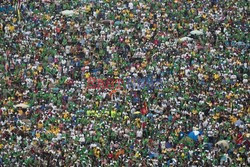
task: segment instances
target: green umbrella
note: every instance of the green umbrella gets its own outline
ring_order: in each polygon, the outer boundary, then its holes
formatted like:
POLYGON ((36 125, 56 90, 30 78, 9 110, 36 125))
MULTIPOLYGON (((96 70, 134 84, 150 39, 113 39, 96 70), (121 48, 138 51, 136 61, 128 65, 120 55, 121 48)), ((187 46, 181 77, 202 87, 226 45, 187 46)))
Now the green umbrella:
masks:
POLYGON ((194 139, 193 141, 190 137, 186 136, 187 137, 184 137, 178 142, 181 143, 187 146, 194 146, 194 139))

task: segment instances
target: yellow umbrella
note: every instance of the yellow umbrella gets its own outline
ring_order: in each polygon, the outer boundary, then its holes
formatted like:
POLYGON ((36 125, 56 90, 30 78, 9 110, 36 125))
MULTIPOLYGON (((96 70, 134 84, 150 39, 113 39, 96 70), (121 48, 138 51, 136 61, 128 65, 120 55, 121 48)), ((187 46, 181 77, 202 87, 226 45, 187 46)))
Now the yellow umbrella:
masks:
POLYGON ((20 107, 21 108, 29 108, 29 105, 24 103, 21 103, 14 106, 16 108, 20 107))

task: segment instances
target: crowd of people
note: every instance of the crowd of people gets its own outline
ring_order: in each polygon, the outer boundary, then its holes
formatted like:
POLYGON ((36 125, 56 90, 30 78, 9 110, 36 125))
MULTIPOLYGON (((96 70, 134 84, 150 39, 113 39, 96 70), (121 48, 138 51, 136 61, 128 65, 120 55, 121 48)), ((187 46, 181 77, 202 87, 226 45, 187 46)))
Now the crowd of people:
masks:
POLYGON ((250 166, 249 153, 249 110, 249 21, 248 16, 249 4, 248 0, 103 0, 52 0, 48 1, 26 0, 1 0, 0 5, 0 166, 146 166, 250 166))

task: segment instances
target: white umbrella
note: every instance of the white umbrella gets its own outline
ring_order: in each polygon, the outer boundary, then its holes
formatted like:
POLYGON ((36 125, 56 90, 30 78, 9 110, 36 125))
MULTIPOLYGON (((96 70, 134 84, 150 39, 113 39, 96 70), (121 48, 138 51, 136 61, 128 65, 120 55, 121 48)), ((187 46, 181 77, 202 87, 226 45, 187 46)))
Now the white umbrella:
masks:
POLYGON ((24 108, 29 108, 29 105, 28 105, 24 103, 21 103, 14 106, 16 109, 17 107, 24 108))
POLYGON ((27 119, 23 119, 22 121, 25 125, 29 126, 33 125, 32 124, 31 120, 27 119))
POLYGON ((76 14, 78 13, 74 10, 65 10, 61 12, 62 15, 69 16, 74 16, 72 15, 76 14))
POLYGON ((219 146, 224 149, 227 150, 229 149, 229 144, 227 140, 222 140, 218 142, 214 145, 217 147, 219 146))
POLYGON ((94 143, 90 145, 90 148, 97 147, 97 144, 94 143))
POLYGON ((49 3, 53 1, 51 0, 42 0, 42 2, 46 2, 49 3))
POLYGON ((201 30, 194 30, 190 32, 190 34, 195 35, 202 35, 203 33, 203 31, 201 30))
POLYGON ((179 39, 180 42, 187 41, 192 41, 193 39, 194 38, 187 37, 183 37, 179 39))

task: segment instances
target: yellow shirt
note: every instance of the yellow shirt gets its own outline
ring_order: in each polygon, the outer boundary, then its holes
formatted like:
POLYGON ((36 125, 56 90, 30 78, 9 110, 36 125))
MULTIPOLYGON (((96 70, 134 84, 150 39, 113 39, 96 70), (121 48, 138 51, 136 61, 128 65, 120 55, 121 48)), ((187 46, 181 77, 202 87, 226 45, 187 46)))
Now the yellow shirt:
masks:
POLYGON ((214 74, 214 78, 215 80, 219 79, 220 76, 218 74, 214 74))
POLYGON ((63 118, 66 119, 69 117, 69 113, 68 112, 64 112, 63 114, 63 118))
POLYGON ((233 116, 230 116, 230 119, 233 124, 237 121, 237 118, 233 116))
POLYGON ((207 103, 211 108, 212 104, 211 102, 207 102, 207 103))
POLYGON ((162 153, 166 153, 167 151, 168 150, 164 149, 163 148, 162 153))
POLYGON ((36 138, 40 138, 40 133, 36 133, 36 138))
POLYGON ((85 72, 85 77, 87 80, 90 76, 90 73, 88 72, 86 74, 85 72))
POLYGON ((231 93, 229 94, 227 94, 226 97, 227 99, 231 99, 232 95, 231 93))
POLYGON ((118 75, 119 74, 118 70, 115 70, 114 73, 114 75, 118 75))
POLYGON ((39 72, 40 74, 43 68, 42 66, 38 66, 38 68, 37 68, 39 72))
POLYGON ((217 113, 212 117, 215 119, 216 119, 220 118, 220 114, 218 113, 217 113))
POLYGON ((146 37, 148 39, 150 39, 151 35, 149 34, 147 34, 146 37))
POLYGON ((20 116, 23 115, 23 111, 22 110, 18 110, 18 113, 20 116))
POLYGON ((93 150, 96 157, 99 158, 100 156, 100 150, 96 148, 93 149, 93 150))
POLYGON ((179 29, 182 28, 181 24, 179 23, 178 22, 178 27, 179 29))
POLYGON ((26 131, 26 127, 25 126, 21 126, 21 129, 24 131, 26 131))
POLYGON ((192 110, 193 115, 194 114, 197 114, 197 110, 192 110))
POLYGON ((85 10, 87 13, 91 11, 91 7, 89 6, 90 5, 86 6, 85 10))
POLYGON ((127 39, 126 38, 125 43, 129 44, 131 42, 129 41, 131 40, 127 39))
POLYGON ((60 130, 58 129, 60 128, 53 128, 52 130, 52 134, 53 132, 56 136, 58 134, 60 130))
POLYGON ((207 16, 208 15, 204 14, 202 16, 205 20, 207 16))
POLYGON ((136 158, 140 157, 140 153, 138 152, 136 152, 135 156, 136 158))
POLYGON ((194 29, 197 30, 198 27, 195 23, 194 25, 194 29))
POLYGON ((39 122, 38 125, 39 130, 40 129, 43 128, 43 123, 39 122))
POLYGON ((15 30, 15 27, 12 25, 9 26, 9 31, 12 32, 15 30))
POLYGON ((10 129, 9 127, 10 131, 11 131, 15 129, 14 126, 10 125, 10 129))
POLYGON ((46 20, 50 20, 51 17, 48 15, 45 16, 46 20))
POLYGON ((36 77, 38 74, 38 72, 34 70, 33 73, 36 77))

